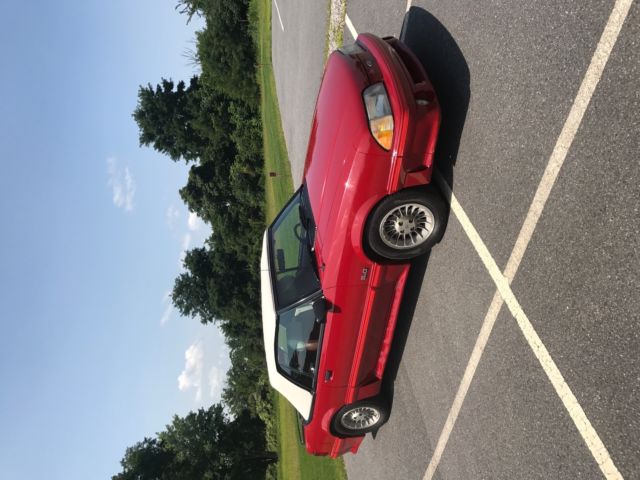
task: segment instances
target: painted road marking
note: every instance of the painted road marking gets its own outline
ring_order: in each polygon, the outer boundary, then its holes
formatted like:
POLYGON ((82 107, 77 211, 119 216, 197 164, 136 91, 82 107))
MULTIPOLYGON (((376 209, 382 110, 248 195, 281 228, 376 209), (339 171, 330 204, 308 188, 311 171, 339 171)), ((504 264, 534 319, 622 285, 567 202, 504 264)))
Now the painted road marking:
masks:
MULTIPOLYGON (((527 341, 605 477, 609 479, 623 479, 603 443, 514 295, 510 285, 517 271, 556 179, 614 46, 633 0, 618 0, 614 6, 553 151, 515 244, 503 275, 477 231, 442 177, 437 173, 436 178, 442 189, 450 197, 451 208, 498 289, 486 315, 478 338, 439 440, 423 480, 430 480, 434 475, 452 431, 496 319, 503 303, 506 303, 527 341)), ((357 39, 357 32, 347 14, 346 23, 353 37, 357 39)))
MULTIPOLYGON (((601 76, 633 0, 619 0, 615 4, 593 56, 577 95, 552 153, 505 269, 503 278, 510 284, 514 278, 566 156, 576 134, 588 105, 601 76)), ((526 316, 523 311, 518 318, 512 307, 508 305, 529 344, 540 362, 583 438, 606 478, 611 479, 622 478, 605 447, 526 316)), ((493 298, 484 320, 478 337, 429 465, 423 479, 430 480, 436 470, 456 421, 483 352, 503 303, 506 299, 499 288, 493 298)), ((452 209, 460 220, 460 217, 454 208, 452 203, 452 209)), ((468 219, 456 201, 460 211, 468 219)), ((517 309, 522 310, 518 303, 517 309)))
POLYGON ((345 23, 354 39, 357 39, 358 34, 348 14, 345 14, 345 23))
POLYGON ((487 344, 494 325, 504 301, 499 291, 496 291, 486 315, 484 319, 478 336, 462 378, 435 448, 431 459, 423 478, 423 480, 431 480, 438 466, 460 412, 463 403, 480 361, 482 355, 487 344))
MULTIPOLYGON (((617 0, 614 6, 564 125, 552 153, 517 239, 503 275, 484 242, 455 196, 440 174, 436 172, 436 178, 442 189, 451 199, 451 209, 457 218, 498 289, 487 312, 459 388, 423 480, 430 480, 435 472, 450 436, 496 319, 503 303, 506 303, 524 336, 601 470, 606 479, 623 479, 607 449, 582 408, 512 291, 510 285, 517 271, 554 184, 577 132, 585 112, 610 56, 633 0, 617 0)), ((357 39, 358 33, 347 14, 346 23, 353 37, 357 39)))
POLYGON ((410 11, 408 10, 411 8, 412 4, 412 0, 407 0, 406 7, 406 11, 410 11))
POLYGON ((275 5, 279 21, 282 30, 284 33, 285 29, 282 20, 280 12, 278 5, 277 0, 273 0, 273 1, 275 5))
POLYGON ((511 290, 508 280, 503 275, 477 231, 442 177, 438 173, 437 178, 440 186, 447 195, 451 194, 451 208, 464 230, 496 286, 502 301, 494 299, 481 329, 481 338, 476 343, 468 366, 439 440, 423 480, 432 479, 452 430, 483 351, 500 308, 504 301, 517 322, 522 332, 583 439, 607 479, 623 479, 608 452, 558 368, 511 290))
POLYGON ((602 74, 629 10, 633 0, 617 0, 594 53, 567 118, 550 157, 546 168, 516 242, 505 271, 505 276, 511 281, 517 271, 525 251, 529 243, 556 179, 573 141, 589 103, 602 74))

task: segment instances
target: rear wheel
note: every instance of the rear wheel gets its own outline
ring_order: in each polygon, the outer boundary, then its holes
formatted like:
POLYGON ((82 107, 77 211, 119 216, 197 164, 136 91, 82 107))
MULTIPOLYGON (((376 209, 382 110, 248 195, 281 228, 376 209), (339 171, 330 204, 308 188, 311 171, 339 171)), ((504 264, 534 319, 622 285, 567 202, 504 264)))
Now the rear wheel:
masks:
POLYGON ((343 437, 356 436, 360 436, 372 431, 376 430, 387 421, 389 414, 388 403, 379 397, 369 399, 363 400, 344 407, 338 411, 333 420, 332 426, 335 433, 343 437))
POLYGON ((446 215, 446 207, 441 195, 434 189, 426 190, 414 188, 404 190, 383 199, 374 209, 369 217, 365 231, 365 241, 370 251, 383 259, 393 261, 406 261, 424 254, 430 250, 442 237, 446 215))

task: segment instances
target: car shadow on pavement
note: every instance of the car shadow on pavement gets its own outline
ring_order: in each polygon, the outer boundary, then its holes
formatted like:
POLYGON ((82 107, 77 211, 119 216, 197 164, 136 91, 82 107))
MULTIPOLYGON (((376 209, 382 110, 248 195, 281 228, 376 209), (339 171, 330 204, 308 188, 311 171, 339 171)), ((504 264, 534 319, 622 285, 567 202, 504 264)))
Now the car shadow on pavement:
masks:
MULTIPOLYGON (((456 163, 462 133, 467 114, 470 96, 470 75, 467 63, 459 47, 449 32, 433 15, 420 7, 413 7, 406 13, 401 31, 400 38, 418 58, 424 67, 434 87, 440 103, 442 115, 440 131, 435 154, 436 168, 452 188, 453 186, 453 169, 456 163)), ((393 399, 394 385, 409 334, 416 306, 428 265, 429 254, 413 262, 407 280, 393 341, 383 380, 383 390, 392 405, 393 399)))
POLYGON ((437 18, 422 8, 412 6, 405 16, 400 35, 400 40, 407 45, 420 61, 425 69, 437 94, 441 109, 441 125, 435 154, 436 166, 449 184, 453 187, 453 168, 456 164, 459 145, 467 113, 470 96, 470 74, 467 62, 453 37, 437 18))

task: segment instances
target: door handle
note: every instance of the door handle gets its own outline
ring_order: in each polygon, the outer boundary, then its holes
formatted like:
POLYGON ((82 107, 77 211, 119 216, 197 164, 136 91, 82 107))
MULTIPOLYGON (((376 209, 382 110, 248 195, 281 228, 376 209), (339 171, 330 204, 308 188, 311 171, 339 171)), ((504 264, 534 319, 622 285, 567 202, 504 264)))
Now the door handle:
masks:
POLYGON ((333 372, 330 370, 326 370, 324 375, 324 379, 325 383, 331 381, 331 380, 333 376, 333 372))

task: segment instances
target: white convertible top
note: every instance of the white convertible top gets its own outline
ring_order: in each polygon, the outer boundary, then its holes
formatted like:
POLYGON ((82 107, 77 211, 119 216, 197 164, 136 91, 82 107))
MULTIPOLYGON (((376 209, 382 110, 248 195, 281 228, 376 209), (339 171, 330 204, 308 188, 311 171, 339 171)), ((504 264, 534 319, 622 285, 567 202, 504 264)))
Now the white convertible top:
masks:
POLYGON ((266 231, 263 238, 263 244, 260 268, 261 272, 261 295, 263 330, 267 367, 270 384, 288 400, 304 419, 308 420, 311 413, 312 399, 312 393, 298 386, 289 380, 278 371, 276 367, 275 349, 276 315, 268 258, 267 237, 266 231))

